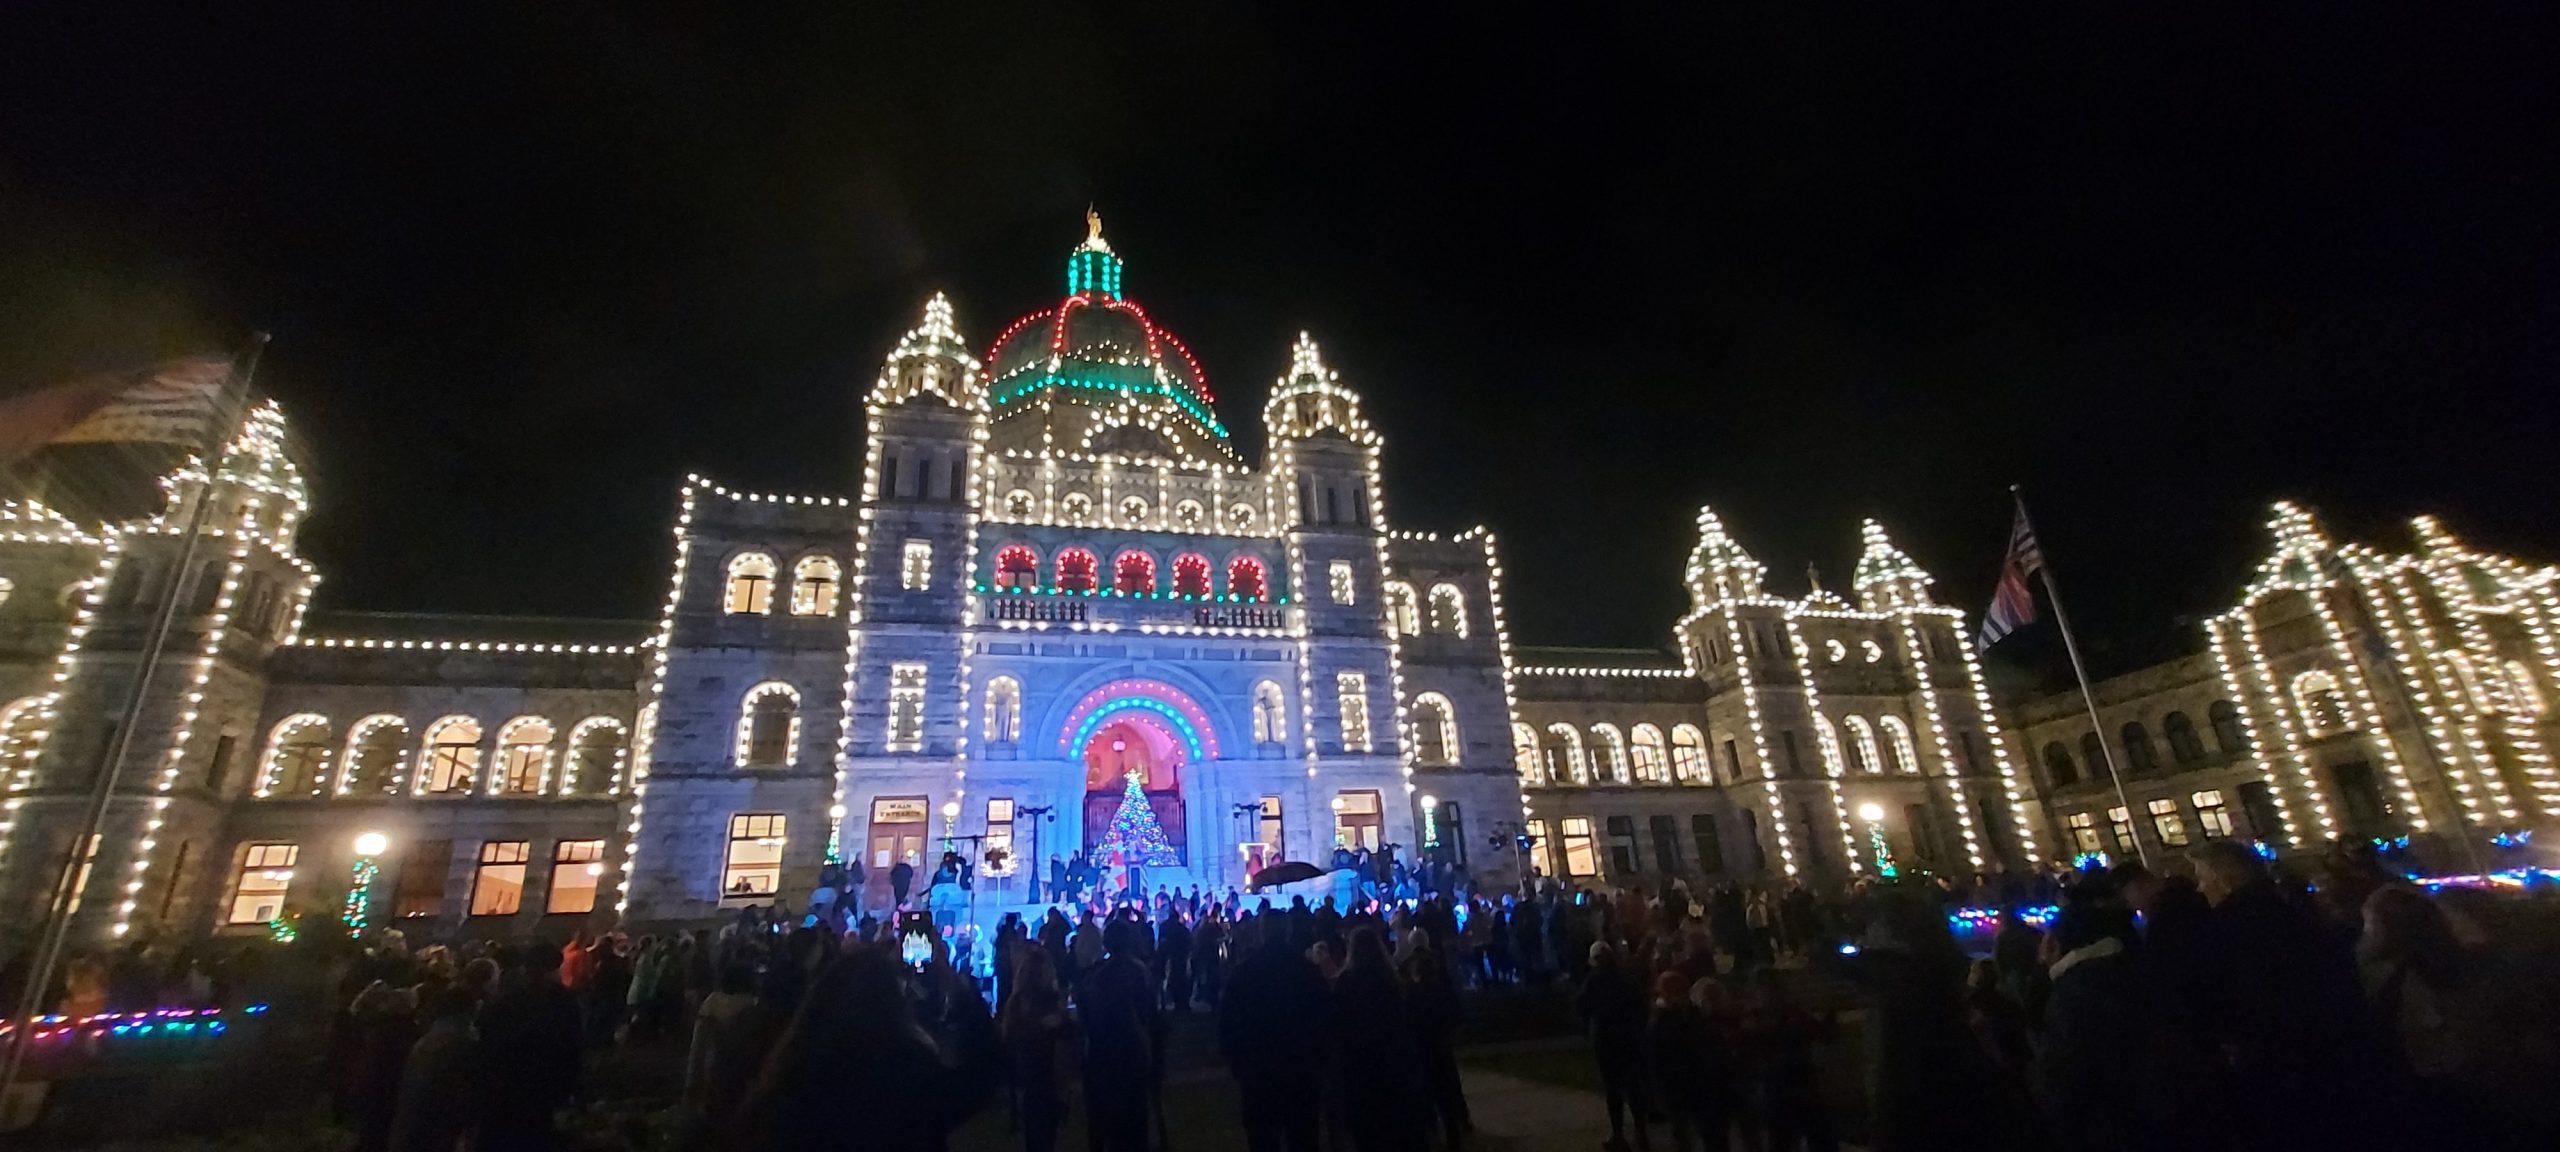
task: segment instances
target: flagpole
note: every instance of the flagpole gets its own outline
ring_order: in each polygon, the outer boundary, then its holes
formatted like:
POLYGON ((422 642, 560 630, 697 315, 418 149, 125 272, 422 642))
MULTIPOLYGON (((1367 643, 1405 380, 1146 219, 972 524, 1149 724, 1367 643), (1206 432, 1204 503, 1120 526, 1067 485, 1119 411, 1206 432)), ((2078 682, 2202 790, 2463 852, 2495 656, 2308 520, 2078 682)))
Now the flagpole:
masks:
MULTIPOLYGON (((2133 812, 2113 750, 2105 732, 2092 686, 2055 582, 2050 553, 2044 550, 2039 536, 2037 570, 2053 609, 2054 616, 2077 680, 2097 743, 2119 802, 2126 814, 2126 822, 2138 860, 2147 867, 2151 864, 2148 853, 2134 821, 2133 812)), ((2033 538, 2034 530, 2017 484, 2010 487, 2019 521, 2033 538)))
POLYGON ((192 503, 175 565, 169 571, 122 710, 122 721, 114 731, 88 801, 81 831, 54 882, 44 933, 13 1021, 5 1062, 0 1068, 0 1101, 18 1082, 34 1027, 69 933, 70 911, 89 877, 80 876, 82 865, 93 859, 91 843, 101 841, 117 784, 176 616, 183 579, 192 570, 198 546, 212 507, 226 447, 237 438, 237 428, 248 407, 245 399, 270 335, 257 331, 217 397, 204 451, 205 481, 192 503))

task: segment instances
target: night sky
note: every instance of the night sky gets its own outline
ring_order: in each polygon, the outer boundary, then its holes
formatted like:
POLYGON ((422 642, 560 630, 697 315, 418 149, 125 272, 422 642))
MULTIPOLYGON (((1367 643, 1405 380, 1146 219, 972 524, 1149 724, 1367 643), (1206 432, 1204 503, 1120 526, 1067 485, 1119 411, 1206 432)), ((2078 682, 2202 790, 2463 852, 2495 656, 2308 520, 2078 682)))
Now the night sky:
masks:
MULTIPOLYGON (((2407 515, 2432 509, 2477 543, 2560 560, 2554 385, 2560 382, 2560 85, 2551 6, 2033 5, 1780 5, 1651 21, 1589 5, 1359 15, 1323 24, 1272 5, 1175 5, 1109 21, 1070 4, 973 6, 993 16, 929 27, 723 4, 661 18, 553 3, 156 12, 13 3, 0 18, 0 391, 274 332, 260 381, 297 424, 317 502, 304 547, 326 574, 320 607, 650 618, 662 593, 678 479, 696 469, 738 488, 852 491, 864 388, 930 291, 947 289, 974 344, 1055 297, 1087 202, 1100 206, 1134 298, 1196 349, 1248 459, 1260 457, 1259 407, 1298 329, 1311 329, 1387 438, 1387 502, 1400 526, 1499 531, 1519 642, 1657 646, 1687 602, 1678 575, 1706 501, 1792 592, 1808 560, 1845 586, 1861 516, 1878 516, 1968 611, 1987 599, 2008 525, 2007 483, 2024 482, 2081 630, 2112 666, 2191 638, 2193 617, 2231 602, 2263 550, 2267 501, 2304 499, 2339 531, 2400 545, 2407 515)), ((2030 635, 2001 652, 2032 666, 2050 647, 2030 635)))

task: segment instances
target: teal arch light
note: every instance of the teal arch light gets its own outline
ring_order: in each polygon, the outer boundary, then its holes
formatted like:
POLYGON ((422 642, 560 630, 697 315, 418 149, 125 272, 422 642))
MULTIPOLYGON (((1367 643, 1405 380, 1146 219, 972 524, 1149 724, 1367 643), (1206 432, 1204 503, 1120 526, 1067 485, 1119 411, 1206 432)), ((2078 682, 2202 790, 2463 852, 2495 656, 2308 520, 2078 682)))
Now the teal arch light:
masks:
POLYGON ((1167 702, 1147 697, 1131 696, 1119 698, 1102 705, 1086 717, 1071 733, 1064 750, 1071 755, 1086 746, 1092 737, 1109 718, 1121 712, 1145 711, 1169 722, 1181 737, 1192 760, 1196 763, 1212 759, 1201 733, 1181 711, 1167 702))

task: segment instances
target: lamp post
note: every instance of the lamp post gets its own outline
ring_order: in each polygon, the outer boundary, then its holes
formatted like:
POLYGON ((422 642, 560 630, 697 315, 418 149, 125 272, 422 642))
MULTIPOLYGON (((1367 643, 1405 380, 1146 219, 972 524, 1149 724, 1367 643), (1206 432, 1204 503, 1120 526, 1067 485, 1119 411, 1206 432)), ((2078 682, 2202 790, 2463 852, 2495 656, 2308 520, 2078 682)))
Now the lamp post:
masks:
POLYGON ((353 847, 356 857, 352 868, 351 885, 342 908, 341 918, 350 939, 359 939, 367 928, 369 919, 370 890, 380 871, 377 860, 388 848, 388 837, 380 831, 366 831, 354 838, 353 847))
POLYGON ((1860 805, 1857 811, 1860 819, 1866 822, 1872 856, 1880 875, 1888 879, 1896 877, 1898 873, 1882 824, 1885 812, 1881 805, 1873 802, 1868 802, 1860 805))

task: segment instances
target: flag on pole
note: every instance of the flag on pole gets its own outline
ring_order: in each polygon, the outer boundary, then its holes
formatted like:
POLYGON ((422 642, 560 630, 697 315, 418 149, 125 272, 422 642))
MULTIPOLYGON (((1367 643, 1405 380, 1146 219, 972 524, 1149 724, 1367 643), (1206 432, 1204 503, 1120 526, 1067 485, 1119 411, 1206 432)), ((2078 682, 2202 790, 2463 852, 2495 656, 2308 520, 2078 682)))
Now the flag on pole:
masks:
POLYGON ((2036 620, 2035 602, 2029 580, 2042 566, 2041 551, 2022 506, 2017 510, 2008 552, 1977 643, 1978 650, 1986 649, 2014 630, 2036 620))
POLYGON ((161 362, 139 372, 104 374, 0 400, 0 463, 18 460, 52 443, 145 442, 201 447, 218 415, 222 394, 234 366, 230 355, 198 355, 161 362))

